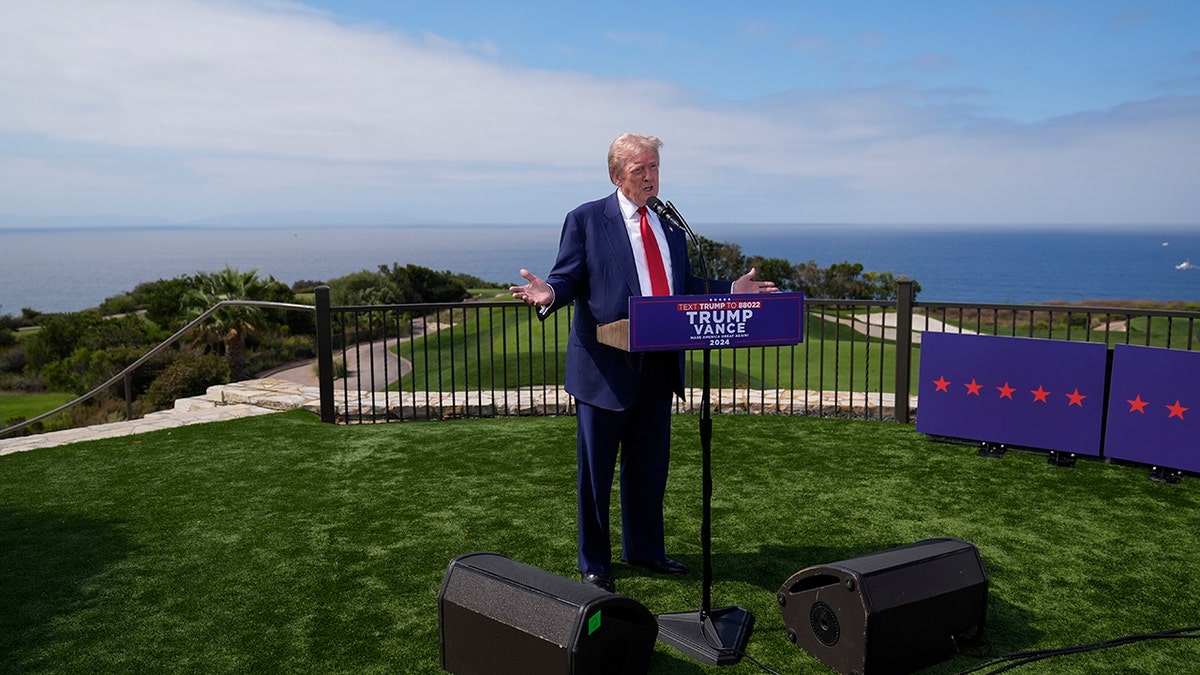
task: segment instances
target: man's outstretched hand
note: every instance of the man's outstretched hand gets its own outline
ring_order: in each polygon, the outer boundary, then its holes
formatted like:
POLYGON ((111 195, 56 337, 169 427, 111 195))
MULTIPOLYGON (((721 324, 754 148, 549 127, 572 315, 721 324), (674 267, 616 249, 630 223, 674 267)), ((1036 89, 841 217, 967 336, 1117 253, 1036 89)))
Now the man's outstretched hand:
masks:
POLYGON ((542 279, 522 267, 519 274, 530 283, 520 286, 511 286, 509 290, 513 297, 535 307, 540 307, 552 304, 554 297, 553 289, 542 279))
POLYGON ((755 281, 754 277, 757 273, 755 268, 751 268, 749 272, 733 282, 732 287, 732 293, 737 294, 776 293, 780 292, 775 283, 771 281, 755 281))

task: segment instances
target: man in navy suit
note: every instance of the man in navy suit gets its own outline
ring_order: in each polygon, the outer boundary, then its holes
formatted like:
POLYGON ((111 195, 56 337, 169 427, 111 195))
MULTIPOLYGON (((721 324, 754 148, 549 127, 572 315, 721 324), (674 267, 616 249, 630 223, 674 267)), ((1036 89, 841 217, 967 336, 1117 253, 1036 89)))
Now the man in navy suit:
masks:
MULTIPOLYGON (((608 161, 610 177, 617 190, 605 198, 578 206, 565 217, 556 264, 544 280, 522 268, 521 274, 529 283, 511 287, 512 296, 538 308, 540 319, 573 302, 576 307, 566 355, 565 389, 577 400, 578 555, 583 581, 614 592, 609 517, 612 484, 619 454, 623 560, 661 574, 687 574, 687 567, 665 555, 663 505, 668 473, 672 394, 683 397, 684 352, 630 353, 597 342, 596 326, 627 318, 629 297, 656 294, 705 294, 705 280, 692 273, 685 234, 675 228, 665 228, 645 202, 659 193, 659 150, 663 142, 654 136, 622 134, 610 146, 608 161)), ((776 292, 775 283, 754 281, 754 269, 734 282, 711 280, 708 291, 714 294, 776 292)))

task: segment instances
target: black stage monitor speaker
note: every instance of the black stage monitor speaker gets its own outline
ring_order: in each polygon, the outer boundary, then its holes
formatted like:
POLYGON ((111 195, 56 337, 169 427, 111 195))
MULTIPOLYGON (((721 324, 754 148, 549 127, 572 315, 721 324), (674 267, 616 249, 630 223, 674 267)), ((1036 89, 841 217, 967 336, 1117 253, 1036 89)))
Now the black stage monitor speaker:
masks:
POLYGON ((805 651, 842 675, 877 675, 887 673, 909 673, 952 657, 957 643, 981 637, 986 616, 988 578, 977 549, 971 543, 955 539, 931 539, 830 564, 806 568, 789 577, 777 594, 789 638, 805 651))
POLYGON ((438 597, 441 668, 457 675, 612 675, 647 672, 659 628, 651 612, 638 601, 541 570, 493 553, 473 553, 456 557, 449 565, 438 597))

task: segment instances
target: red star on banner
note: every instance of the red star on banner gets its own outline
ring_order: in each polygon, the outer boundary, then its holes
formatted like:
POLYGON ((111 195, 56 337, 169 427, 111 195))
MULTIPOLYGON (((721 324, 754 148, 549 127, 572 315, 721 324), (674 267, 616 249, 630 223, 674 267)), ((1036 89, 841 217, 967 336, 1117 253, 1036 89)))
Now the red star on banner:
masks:
POLYGON ((1177 417, 1182 420, 1184 419, 1183 413, 1190 409, 1181 405, 1178 398, 1174 405, 1165 406, 1171 411, 1169 415, 1168 419, 1175 417, 1177 417))
POLYGON ((1012 395, 1015 390, 1014 388, 1010 387, 1008 382, 1006 381, 1003 387, 997 387, 1000 393, 1000 398, 1007 398, 1011 400, 1014 399, 1012 395))
POLYGON ((1129 412, 1131 413, 1136 411, 1144 415, 1145 413, 1145 408, 1148 402, 1142 401, 1139 393, 1134 400, 1126 400, 1131 406, 1129 412))
POLYGON ((1077 405, 1082 408, 1082 401, 1088 396, 1080 394, 1077 387, 1072 394, 1066 394, 1070 401, 1068 405, 1077 405))
POLYGON ((935 393, 938 391, 943 391, 949 393, 948 388, 950 381, 945 380, 944 376, 940 376, 939 379, 934 381, 936 388, 935 393))
POLYGON ((983 385, 977 383, 974 377, 971 382, 965 385, 968 390, 968 395, 973 395, 980 396, 980 391, 983 385))
POLYGON ((1031 392, 1034 396, 1034 402, 1039 402, 1048 403, 1048 397, 1050 392, 1045 390, 1040 384, 1037 390, 1031 390, 1031 392))

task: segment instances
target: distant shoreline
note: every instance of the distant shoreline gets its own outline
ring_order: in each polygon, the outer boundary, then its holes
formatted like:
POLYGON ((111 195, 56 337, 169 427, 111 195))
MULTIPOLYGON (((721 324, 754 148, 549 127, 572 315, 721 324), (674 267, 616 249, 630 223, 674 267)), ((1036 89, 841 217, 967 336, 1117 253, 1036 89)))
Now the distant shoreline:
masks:
MULTIPOLYGON (((139 283, 219 270, 227 266, 272 277, 289 285, 301 280, 322 281, 382 266, 414 264, 434 270, 466 274, 501 285, 518 282, 521 267, 547 275, 555 260, 561 223, 537 225, 415 225, 332 228, 302 225, 264 228, 196 226, 0 230, 0 314, 17 315, 25 307, 48 313, 77 311, 96 306, 109 297, 130 292, 139 283)), ((1103 304, 1140 301, 1163 302, 1200 300, 1200 271, 1175 269, 1183 260, 1200 260, 1200 230, 1140 229, 1136 231, 956 230, 942 226, 696 225, 692 228, 712 241, 738 244, 743 255, 782 258, 794 265, 812 261, 822 268, 841 262, 861 263, 864 270, 915 278, 923 288, 917 299, 926 302, 1012 304, 1077 303, 1109 297, 1103 304)))
MULTIPOLYGON (((1064 301, 1058 300, 1035 302, 1009 303, 990 303, 942 301, 927 303, 917 298, 919 303, 936 305, 940 302, 952 307, 962 304, 979 304, 991 306, 1008 306, 1020 308, 1053 307, 1065 307, 1095 309, 1154 309, 1184 311, 1200 311, 1200 300, 1193 301, 1173 300, 1167 301, 1138 299, 1099 299, 1075 301, 1064 301)), ((99 312, 99 305, 72 312, 43 312, 36 307, 30 308, 42 314, 99 312)), ((467 299, 464 303, 482 301, 478 299, 467 299)), ((497 289, 503 290, 507 287, 497 286, 497 289)), ((849 303, 856 302, 850 299, 849 303)))
MULTIPOLYGON (((1035 224, 985 223, 789 223, 782 222, 738 223, 694 221, 690 223, 698 235, 706 236, 706 229, 789 229, 801 233, 828 229, 861 231, 908 232, 942 232, 959 234, 982 233, 1029 233, 1033 232, 1077 234, 1120 233, 1192 234, 1200 230, 1200 224, 1154 224, 1138 223, 1092 224, 1053 223, 1035 224)), ((538 223, 478 223, 425 221, 357 223, 353 222, 324 223, 206 222, 169 222, 155 221, 142 224, 104 221, 96 224, 72 224, 54 221, 39 225, 8 225, 0 215, 0 233, 72 232, 89 231, 169 231, 324 230, 333 232, 351 229, 464 229, 491 228, 495 229, 561 227, 561 221, 549 221, 538 223)))

